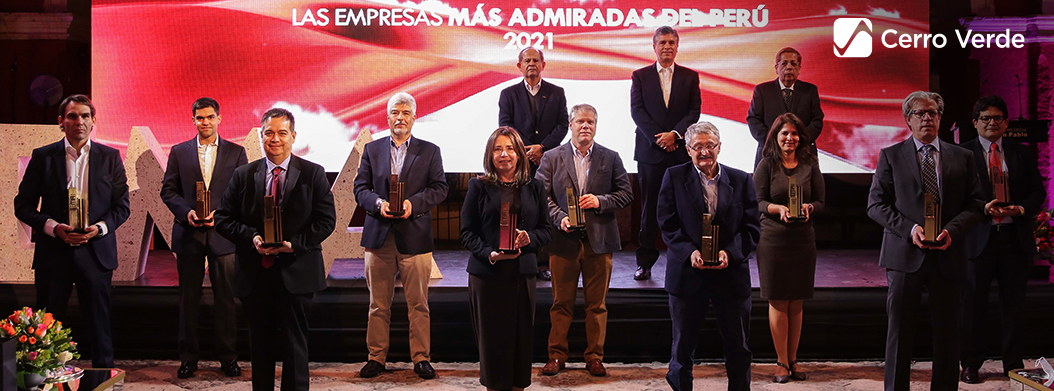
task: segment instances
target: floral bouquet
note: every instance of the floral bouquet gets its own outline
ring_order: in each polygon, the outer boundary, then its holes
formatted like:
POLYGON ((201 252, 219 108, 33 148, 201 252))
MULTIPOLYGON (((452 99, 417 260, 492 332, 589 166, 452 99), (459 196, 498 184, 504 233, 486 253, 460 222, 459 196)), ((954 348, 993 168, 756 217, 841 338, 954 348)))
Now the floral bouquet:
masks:
POLYGON ((0 320, 0 337, 16 338, 16 357, 19 385, 23 388, 32 388, 28 381, 23 382, 23 377, 28 374, 40 376, 40 381, 56 372, 61 372, 65 370, 65 364, 72 359, 81 357, 76 351, 76 344, 70 336, 70 330, 63 328, 62 323, 55 320, 52 314, 41 311, 35 311, 27 306, 4 319, 0 320))
POLYGON ((1036 227, 1034 232, 1036 240, 1037 249, 1040 254, 1049 258, 1054 248, 1054 227, 1052 227, 1052 223, 1051 216, 1054 211, 1052 210, 1039 212, 1036 217, 1036 227))

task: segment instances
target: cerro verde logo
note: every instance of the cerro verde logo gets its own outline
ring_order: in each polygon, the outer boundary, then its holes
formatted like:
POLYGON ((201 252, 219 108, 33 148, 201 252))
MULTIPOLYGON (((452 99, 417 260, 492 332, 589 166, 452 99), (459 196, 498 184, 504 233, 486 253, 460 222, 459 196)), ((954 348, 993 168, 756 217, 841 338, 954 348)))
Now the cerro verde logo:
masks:
POLYGON ((837 57, 862 58, 871 56, 872 51, 872 38, 870 34, 872 31, 872 24, 870 20, 866 18, 840 18, 835 20, 833 27, 834 48, 834 52, 837 57))

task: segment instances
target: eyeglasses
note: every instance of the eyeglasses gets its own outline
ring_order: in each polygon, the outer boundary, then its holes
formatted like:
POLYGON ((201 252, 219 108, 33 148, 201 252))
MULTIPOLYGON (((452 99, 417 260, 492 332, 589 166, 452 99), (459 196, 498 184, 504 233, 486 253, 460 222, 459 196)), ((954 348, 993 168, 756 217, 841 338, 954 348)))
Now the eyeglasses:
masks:
POLYGON ((697 152, 702 152, 703 150, 714 151, 719 147, 719 144, 705 144, 707 145, 702 145, 688 146, 688 148, 697 152))
POLYGON ((1006 117, 1004 116, 982 116, 977 119, 984 123, 994 122, 995 124, 999 124, 1003 123, 1006 119, 1006 117))
POLYGON ((917 119, 924 119, 928 117, 934 119, 938 117, 941 113, 935 110, 924 110, 922 111, 916 110, 909 112, 917 119))

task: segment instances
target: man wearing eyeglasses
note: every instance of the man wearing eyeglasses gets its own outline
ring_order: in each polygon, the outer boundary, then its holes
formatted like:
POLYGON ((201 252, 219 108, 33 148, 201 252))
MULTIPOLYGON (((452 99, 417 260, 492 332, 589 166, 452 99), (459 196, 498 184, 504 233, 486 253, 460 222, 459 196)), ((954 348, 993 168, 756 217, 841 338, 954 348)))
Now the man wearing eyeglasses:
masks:
POLYGON ((1004 138, 1008 124, 1006 103, 997 95, 980 98, 973 107, 973 121, 978 137, 961 145, 973 152, 974 162, 986 202, 982 223, 969 233, 966 243, 968 256, 962 332, 961 381, 972 384, 980 383, 978 369, 984 362, 987 344, 993 337, 984 326, 987 322, 988 299, 993 279, 998 281, 1001 312, 1003 373, 1024 367, 1023 359, 1022 310, 1025 304, 1025 293, 1028 269, 1036 252, 1033 215, 1039 211, 1046 196, 1036 158, 1027 146, 1004 138), (997 203, 994 193, 997 185, 992 179, 999 176, 1005 179, 1006 203, 997 203))
POLYGON ((213 316, 215 320, 216 352, 220 362, 220 369, 228 376, 240 376, 241 370, 237 362, 235 302, 232 290, 235 256, 235 245, 216 231, 213 213, 198 217, 195 206, 198 181, 210 192, 210 205, 218 205, 235 169, 247 163, 247 156, 244 148, 219 137, 217 130, 221 120, 218 101, 204 96, 192 104, 192 120, 198 130, 195 137, 172 147, 162 185, 160 196, 175 216, 172 232, 172 250, 176 255, 180 294, 178 348, 181 364, 177 372, 177 378, 189 378, 197 371, 200 354, 198 334, 199 312, 206 261, 214 299, 213 316))
POLYGON ((799 117, 806 126, 808 133, 805 137, 810 140, 813 156, 818 156, 815 142, 822 131, 824 114, 821 108, 817 87, 813 84, 799 80, 803 56, 793 47, 786 47, 777 52, 775 68, 777 76, 775 80, 759 84, 755 86, 747 117, 747 123, 751 133, 758 142, 754 166, 760 162, 765 141, 771 127, 776 118, 785 113, 793 113, 799 117))
POLYGON ((904 118, 911 132, 909 139, 881 150, 871 186, 867 209, 869 217, 884 227, 879 265, 887 269, 888 294, 887 303, 888 322, 885 357, 885 391, 909 390, 913 343, 913 329, 923 292, 928 292, 933 342, 933 364, 931 390, 956 390, 958 386, 959 339, 962 286, 966 277, 966 248, 967 234, 981 219, 981 211, 984 204, 972 153, 968 150, 937 139, 944 102, 940 95, 932 92, 916 91, 907 96, 902 105, 904 118), (940 212, 941 233, 935 238, 924 236, 925 213, 924 194, 931 194, 940 212))
POLYGON ((700 329, 709 306, 713 307, 722 340, 729 390, 750 390, 752 352, 748 345, 751 298, 751 289, 748 256, 756 247, 760 236, 758 204, 751 176, 744 172, 718 163, 717 158, 721 150, 720 132, 710 122, 699 122, 688 127, 685 137, 691 162, 672 167, 665 172, 658 198, 657 211, 658 223, 668 249, 665 281, 673 327, 672 356, 666 378, 673 391, 691 391, 694 353, 699 340, 700 329), (702 243, 703 214, 713 215, 712 224, 719 227, 715 247, 719 249, 716 265, 705 264, 702 243))

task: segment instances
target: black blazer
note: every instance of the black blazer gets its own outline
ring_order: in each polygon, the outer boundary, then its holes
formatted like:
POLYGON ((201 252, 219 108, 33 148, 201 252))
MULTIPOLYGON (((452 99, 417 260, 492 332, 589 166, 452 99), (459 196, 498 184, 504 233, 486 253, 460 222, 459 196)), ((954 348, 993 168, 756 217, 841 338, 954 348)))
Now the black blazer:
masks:
POLYGON ((399 178, 404 184, 404 196, 412 203, 412 215, 407 219, 390 219, 381 216, 375 201, 389 198, 391 167, 390 136, 366 144, 364 148, 354 185, 356 201, 367 213, 360 245, 369 249, 378 249, 382 247, 390 231, 393 231, 398 251, 402 254, 412 255, 432 252, 434 247, 431 217, 431 210, 446 198, 448 190, 439 147, 431 143, 412 136, 399 178))
MULTIPOLYGON (((629 204, 633 198, 631 183, 618 153, 594 142, 585 193, 596 195, 601 205, 597 208, 584 211, 586 233, 593 251, 599 254, 610 253, 621 250, 621 242, 615 213, 629 204)), ((567 187, 578 188, 577 173, 574 160, 574 146, 569 142, 544 154, 539 168, 536 174, 536 180, 542 183, 546 189, 549 221, 553 226, 552 241, 546 248, 552 254, 557 254, 569 259, 576 259, 581 248, 578 232, 568 233, 559 228, 563 218, 567 217, 568 203, 566 192, 567 187)))
POLYGON ((499 126, 510 126, 517 130, 526 145, 541 144, 545 152, 559 145, 566 135, 568 128, 568 121, 567 102, 563 88, 548 82, 543 79, 538 94, 538 117, 537 122, 531 114, 529 95, 524 84, 522 78, 519 82, 502 90, 499 99, 499 126))
MULTIPOLYGON (((495 275, 495 266, 491 264, 489 259, 490 253, 499 247, 499 227, 501 196, 500 186, 486 184, 477 178, 471 178, 468 184, 468 190, 461 212, 460 240, 470 254, 467 267, 468 274, 490 276, 495 275)), ((530 238, 530 243, 521 249, 521 255, 515 260, 505 260, 497 262, 519 262, 519 270, 521 274, 538 274, 536 255, 538 249, 548 244, 551 238, 550 226, 547 214, 547 197, 542 183, 535 180, 520 187, 521 211, 517 225, 519 229, 527 232, 530 238)))
POLYGON ((688 126, 699 121, 701 106, 701 98, 698 73, 688 68, 675 64, 668 109, 665 104, 656 64, 652 64, 633 72, 630 95, 631 115, 636 125, 636 135, 634 161, 651 164, 658 164, 667 159, 673 159, 677 162, 687 162, 689 158, 683 140, 679 141, 679 146, 674 152, 667 152, 658 146, 654 136, 659 133, 676 130, 683 136, 688 126))
MULTIPOLYGON (((49 236, 43 232, 46 221, 51 219, 64 224, 68 223, 68 189, 64 139, 42 147, 34 149, 14 200, 15 216, 33 229, 32 239, 35 243, 33 269, 45 269, 54 265, 62 265, 62 260, 72 259, 72 247, 56 237, 49 236)), ((89 152, 88 171, 89 186, 88 193, 88 224, 105 222, 108 231, 106 235, 93 239, 87 243, 95 254, 99 262, 105 269, 114 270, 118 267, 117 257, 116 232, 129 216, 129 194, 124 165, 118 150, 93 141, 89 152)))
MULTIPOLYGON (((326 278, 321 243, 333 232, 335 225, 335 210, 333 196, 323 167, 293 155, 290 160, 285 180, 282 207, 283 237, 292 244, 293 253, 281 253, 275 257, 274 264, 281 272, 284 285, 291 294, 302 294, 316 292, 326 287, 326 278)), ((262 201, 266 192, 266 166, 265 157, 240 167, 236 169, 215 213, 216 227, 218 232, 236 245, 236 257, 233 289, 236 296, 245 297, 251 293, 258 274, 262 271, 261 256, 253 246, 253 237, 262 232, 263 220, 262 201)))
MULTIPOLYGON (((787 112, 783 102, 783 92, 777 79, 755 86, 747 117, 747 123, 751 133, 758 143, 755 161, 755 168, 760 161, 762 151, 768 133, 776 118, 787 112)), ((815 144, 822 130, 824 114, 821 108, 817 87, 813 84, 798 80, 794 84, 791 107, 791 112, 800 118, 807 128, 812 139, 812 151, 815 157, 817 151, 815 144)))
POLYGON ((667 263, 665 281, 665 288, 672 295, 693 295, 701 289, 707 289, 720 298, 740 298, 749 296, 751 291, 748 255, 756 248, 760 235, 758 205, 752 180, 748 173, 720 164, 721 173, 718 183, 718 202, 713 224, 719 225, 719 248, 729 253, 729 266, 720 270, 701 270, 692 267, 690 257, 693 252, 701 248, 702 228, 702 216, 707 210, 698 173, 691 162, 669 168, 664 175, 657 202, 657 220, 667 247, 667 263))
MULTIPOLYGON (((196 197, 196 182, 203 181, 203 175, 199 161, 196 137, 176 145, 171 148, 167 165, 160 193, 161 198, 174 215, 174 222, 172 230, 172 251, 178 254, 207 254, 223 255, 232 253, 236 250, 234 245, 213 228, 194 228, 186 220, 187 213, 194 208, 196 197)), ((238 167, 248 163, 245 148, 218 137, 217 141, 218 147, 209 189, 211 193, 210 202, 214 207, 220 204, 220 200, 228 186, 234 170, 238 167)))
MULTIPOLYGON (((924 186, 921 179, 920 167, 913 138, 908 139, 881 150, 870 190, 867 211, 869 217, 884 227, 884 233, 880 255, 880 267, 910 273, 919 270, 929 250, 924 250, 913 244, 910 234, 914 225, 924 225, 924 186)), ((941 215, 943 228, 951 235, 952 245, 945 251, 931 251, 941 258, 938 265, 943 275, 950 279, 964 278, 967 234, 981 220, 984 203, 972 152, 952 144, 940 140, 941 215)))
MULTIPOLYGON (((1024 254, 1030 257, 1036 253, 1034 230, 1035 226, 1034 215, 1042 209, 1046 194, 1038 167, 1038 162, 1028 146, 1004 139, 1002 142, 1008 171, 1007 181, 1010 194, 1010 200, 1013 204, 1022 206, 1027 213, 1022 216, 1014 216, 1013 221, 1024 254)), ((972 150, 983 198, 987 202, 995 198, 988 172, 988 165, 982 145, 978 139, 973 139, 962 144, 962 147, 972 150)), ((967 237, 967 253, 970 258, 977 258, 986 246, 988 242, 992 217, 984 213, 982 221, 967 237)))

